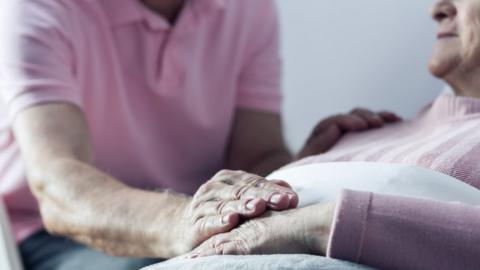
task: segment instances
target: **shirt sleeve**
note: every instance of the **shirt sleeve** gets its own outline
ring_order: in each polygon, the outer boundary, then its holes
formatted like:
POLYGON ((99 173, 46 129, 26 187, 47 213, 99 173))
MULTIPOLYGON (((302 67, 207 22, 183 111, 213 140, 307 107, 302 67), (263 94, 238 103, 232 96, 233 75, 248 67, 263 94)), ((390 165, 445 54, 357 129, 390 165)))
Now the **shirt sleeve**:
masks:
POLYGON ((249 12, 247 19, 242 18, 243 24, 246 20, 250 22, 250 28, 244 62, 239 78, 238 86, 237 105, 239 107, 264 111, 279 112, 281 108, 281 88, 280 84, 281 76, 281 60, 279 54, 279 26, 276 6, 273 0, 254 0, 251 5, 256 8, 254 12, 249 12))
POLYGON ((480 262, 480 207, 457 203, 442 202, 430 200, 377 194, 345 190, 339 199, 334 220, 334 223, 327 253, 330 257, 355 262, 381 269, 420 269, 424 270, 433 269, 478 269, 480 262))
POLYGON ((11 121, 23 109, 40 103, 64 101, 81 106, 78 86, 75 76, 75 68, 72 43, 69 39, 69 22, 59 6, 55 5, 56 1, 45 2, 40 0, 38 1, 6 1, 1 5, 2 25, 0 29, 0 97, 11 121))

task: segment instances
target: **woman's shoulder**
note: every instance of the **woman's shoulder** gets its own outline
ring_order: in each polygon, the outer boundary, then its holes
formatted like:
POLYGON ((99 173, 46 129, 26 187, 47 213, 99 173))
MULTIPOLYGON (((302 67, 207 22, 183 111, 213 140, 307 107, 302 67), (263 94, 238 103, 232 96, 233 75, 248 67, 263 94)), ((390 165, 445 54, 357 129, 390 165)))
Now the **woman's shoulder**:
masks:
POLYGON ((445 92, 438 96, 431 102, 426 105, 422 108, 414 119, 414 120, 426 123, 430 122, 433 124, 437 125, 442 123, 449 124, 453 122, 460 123, 466 123, 477 122, 480 118, 480 98, 467 97, 455 95, 451 93, 445 92))

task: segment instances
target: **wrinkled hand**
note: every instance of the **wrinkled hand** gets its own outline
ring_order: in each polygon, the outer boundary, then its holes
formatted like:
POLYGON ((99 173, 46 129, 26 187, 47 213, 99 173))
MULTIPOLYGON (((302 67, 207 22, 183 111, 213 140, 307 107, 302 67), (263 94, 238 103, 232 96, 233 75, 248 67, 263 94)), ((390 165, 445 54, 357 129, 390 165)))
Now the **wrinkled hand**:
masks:
POLYGON ((386 124, 401 121, 401 118, 395 114, 390 112, 380 112, 376 113, 366 109, 358 108, 351 111, 349 114, 332 116, 318 123, 302 149, 297 156, 296 159, 300 159, 308 156, 321 154, 329 150, 345 133, 362 131, 374 128, 379 128, 386 124))
POLYGON ((185 256, 188 258, 192 258, 215 255, 236 255, 259 254, 314 254, 325 255, 331 228, 335 204, 331 203, 329 204, 319 204, 299 209, 295 209, 282 212, 267 212, 264 216, 248 221, 230 232, 225 233, 213 236, 190 253, 185 256))
POLYGON ((279 180, 275 181, 269 181, 262 177, 240 171, 233 171, 223 170, 217 174, 210 180, 200 187, 190 203, 181 214, 181 221, 178 230, 183 244, 180 248, 180 253, 184 253, 189 251, 210 237, 217 234, 227 232, 238 226, 242 218, 252 218, 260 216, 268 209, 279 211, 294 208, 298 205, 298 196, 287 183, 279 180))

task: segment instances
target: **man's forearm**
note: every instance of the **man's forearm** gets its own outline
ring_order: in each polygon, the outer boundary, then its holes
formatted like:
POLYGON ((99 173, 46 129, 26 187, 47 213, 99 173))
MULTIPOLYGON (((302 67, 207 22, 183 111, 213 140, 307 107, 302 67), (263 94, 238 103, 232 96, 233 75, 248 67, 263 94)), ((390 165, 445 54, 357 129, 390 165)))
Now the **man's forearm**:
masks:
POLYGON ((166 192, 158 193, 139 190, 128 187, 99 171, 89 164, 79 161, 66 159, 54 162, 43 168, 33 170, 29 177, 32 188, 39 201, 42 216, 47 229, 53 233, 62 235, 117 256, 146 257, 161 257, 166 258, 174 256, 184 251, 178 244, 177 233, 171 230, 178 228, 175 222, 190 199, 184 196, 166 192))

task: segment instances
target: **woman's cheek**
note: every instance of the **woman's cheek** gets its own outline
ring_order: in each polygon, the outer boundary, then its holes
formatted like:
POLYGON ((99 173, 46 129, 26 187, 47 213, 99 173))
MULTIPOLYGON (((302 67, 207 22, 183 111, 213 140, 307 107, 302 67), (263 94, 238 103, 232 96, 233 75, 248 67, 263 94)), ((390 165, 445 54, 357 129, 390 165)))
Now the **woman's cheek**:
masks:
MULTIPOLYGON (((460 25, 462 33, 463 55, 463 59, 480 60, 480 1, 476 0, 465 3, 460 3, 458 10, 466 11, 464 13, 460 12, 459 17, 460 25)), ((474 62, 478 63, 477 61, 474 62)))

